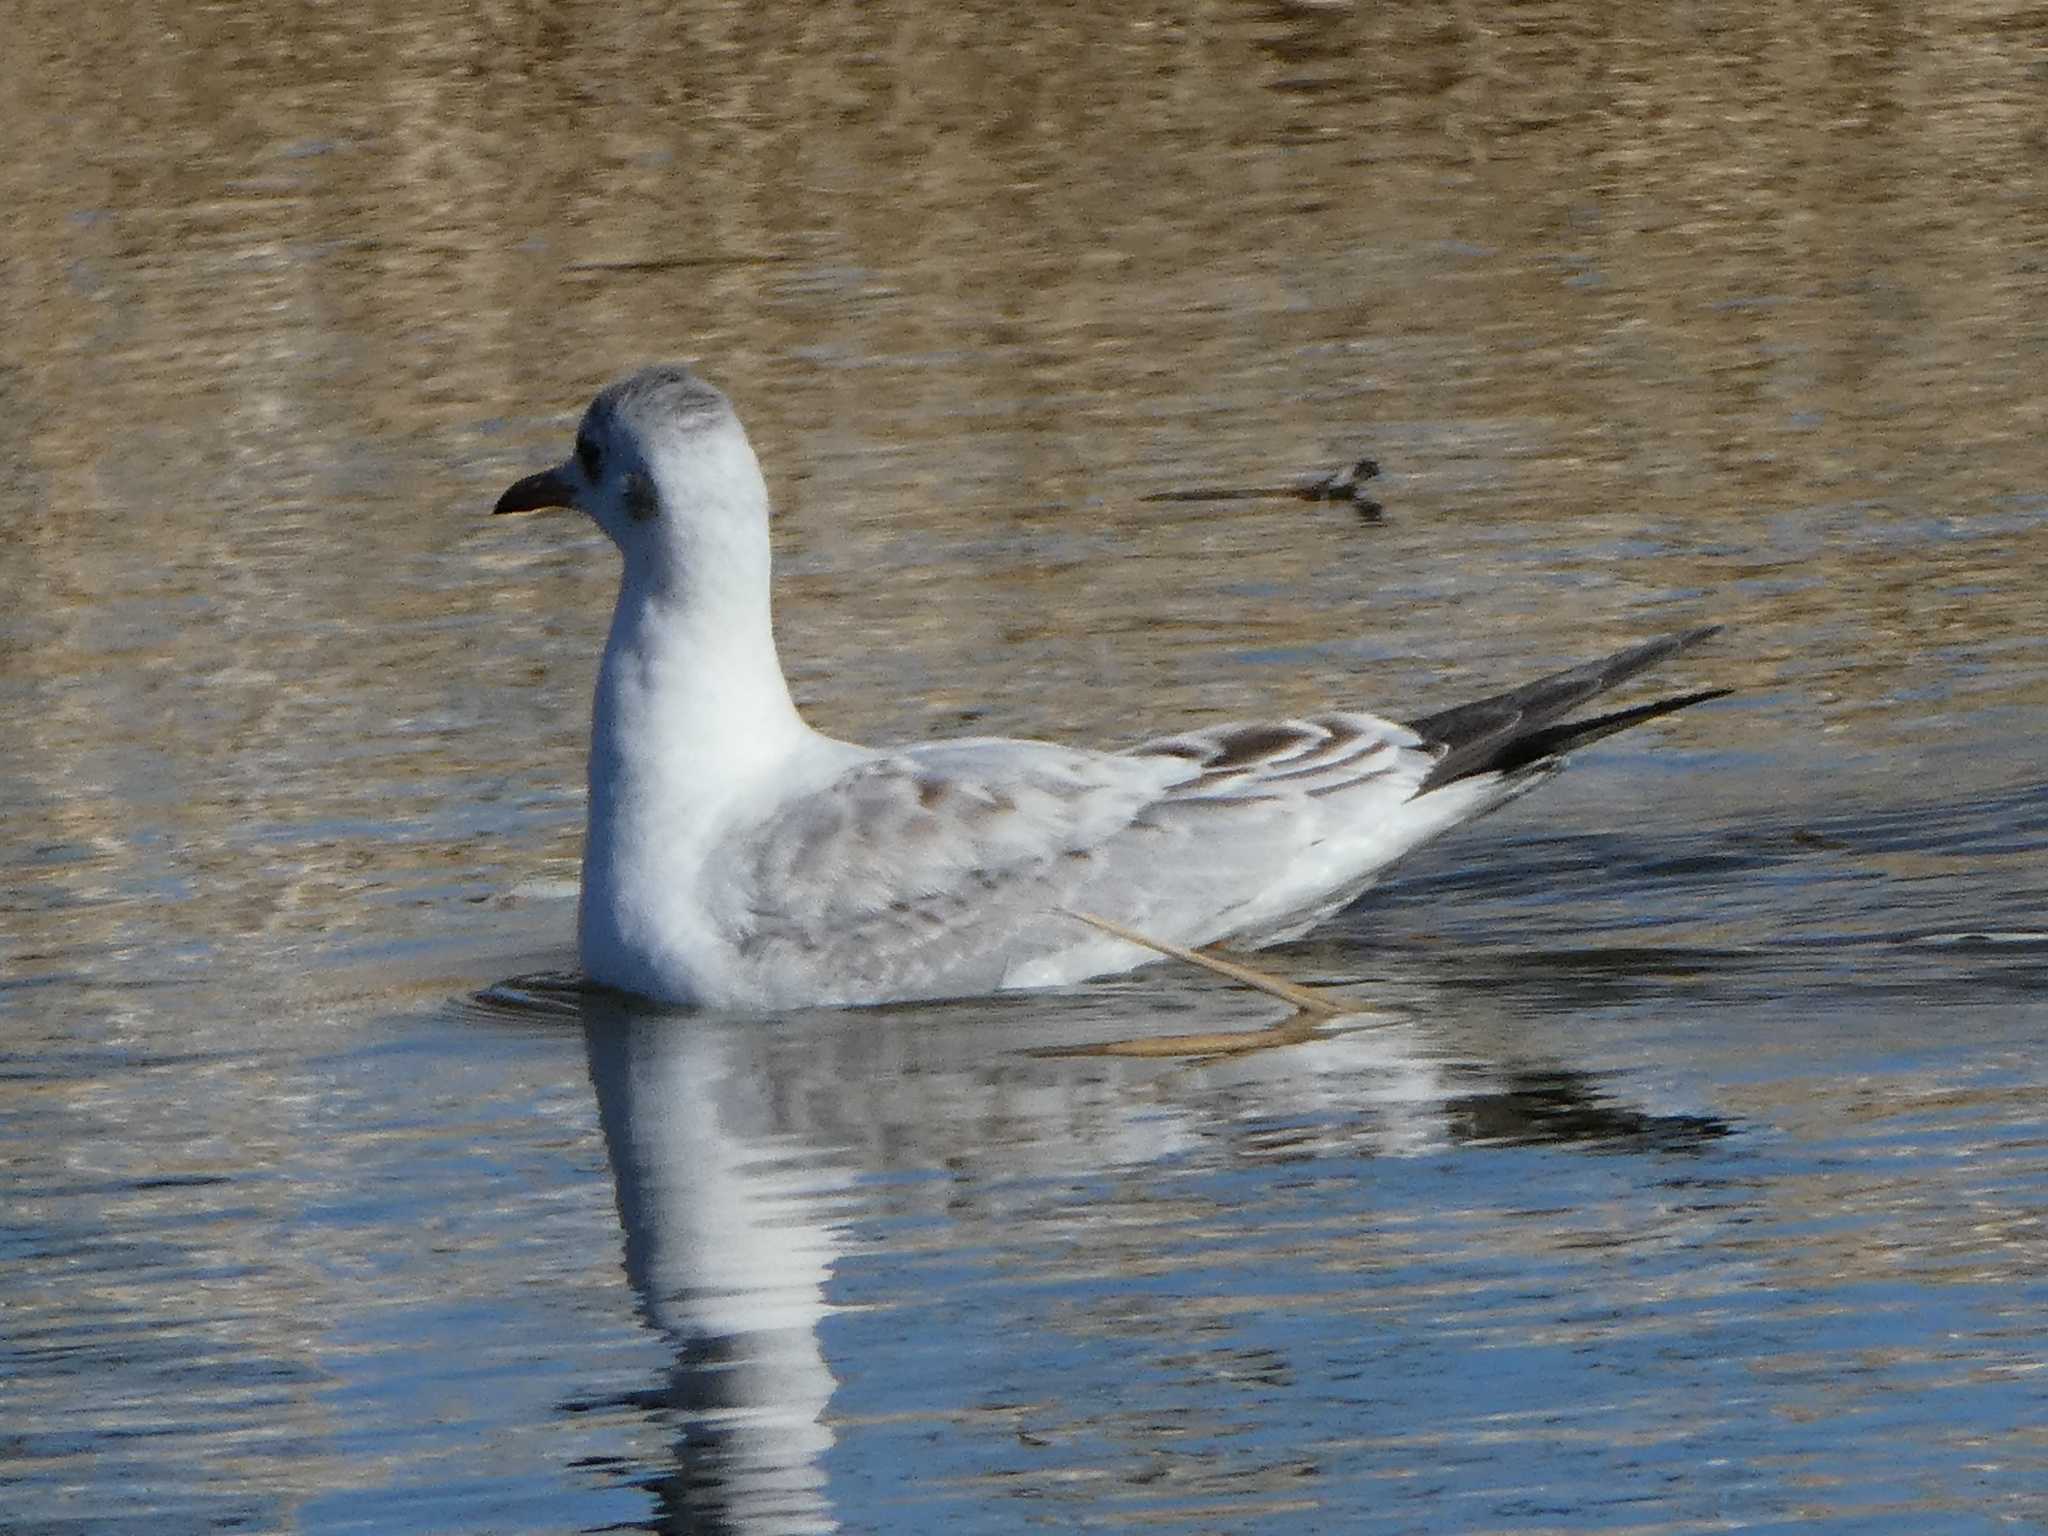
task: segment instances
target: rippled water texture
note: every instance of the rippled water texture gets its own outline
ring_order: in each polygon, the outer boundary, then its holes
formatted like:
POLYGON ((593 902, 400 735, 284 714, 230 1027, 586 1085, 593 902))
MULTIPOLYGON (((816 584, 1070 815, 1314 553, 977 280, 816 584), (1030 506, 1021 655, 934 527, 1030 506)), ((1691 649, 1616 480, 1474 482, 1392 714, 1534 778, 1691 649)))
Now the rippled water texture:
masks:
POLYGON ((2048 58, 2042 13, 2015 5, 1615 7, 446 5, 18 9, 0 58, 0 1502, 7 1532, 366 1531, 1993 1532, 2048 1525, 2048 393, 2048 58), (659 356, 694 356, 738 401, 777 492, 783 650, 814 722, 868 739, 1011 731, 1097 741, 1340 700, 1417 714, 1664 629, 1716 618, 1731 629, 1664 679, 1737 695, 1594 748, 1545 791, 1432 849, 1276 965, 1375 1010, 1301 1036, 1270 1001, 1176 969, 1046 998, 744 1021, 641 1011, 534 975, 567 967, 588 693, 616 564, 589 527, 483 515, 510 478, 555 457, 596 384, 659 356), (1370 453, 1387 519, 1300 502, 1146 500, 1188 486, 1283 484, 1370 453), (1190 1056, 1188 1038, 1237 1031, 1268 1048, 1190 1056))

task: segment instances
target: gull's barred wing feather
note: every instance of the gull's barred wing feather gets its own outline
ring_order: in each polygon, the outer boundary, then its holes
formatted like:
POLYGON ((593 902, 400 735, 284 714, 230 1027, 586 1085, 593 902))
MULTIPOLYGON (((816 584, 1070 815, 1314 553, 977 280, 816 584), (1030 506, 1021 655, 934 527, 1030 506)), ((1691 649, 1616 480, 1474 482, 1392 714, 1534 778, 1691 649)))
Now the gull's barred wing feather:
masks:
POLYGON ((1363 713, 1330 713, 1307 719, 1222 725, 1146 742, 1129 750, 1136 757, 1179 757, 1199 771, 1173 790, 1173 799, 1240 799, 1248 796, 1282 794, 1329 795, 1418 766, 1423 740, 1409 729, 1363 713))

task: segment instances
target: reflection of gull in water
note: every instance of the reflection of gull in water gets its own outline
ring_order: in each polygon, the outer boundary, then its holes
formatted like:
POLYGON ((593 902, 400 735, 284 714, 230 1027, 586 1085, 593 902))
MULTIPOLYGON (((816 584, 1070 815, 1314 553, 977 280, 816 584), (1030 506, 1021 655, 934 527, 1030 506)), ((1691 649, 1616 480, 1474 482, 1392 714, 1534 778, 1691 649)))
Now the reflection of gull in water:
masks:
POLYGON ((1360 713, 1205 729, 1109 753, 1020 740, 974 739, 874 750, 818 735, 797 716, 777 659, 771 625, 767 491, 746 436, 724 396, 683 367, 650 368, 604 390, 585 414, 572 459, 509 488, 498 512, 565 506, 586 510, 621 549, 624 575, 596 690, 580 932, 582 966, 599 982, 672 1002, 769 1008, 968 995, 1066 983, 1125 970, 1153 958, 1145 948, 1072 919, 1081 910, 1174 943, 1261 945, 1299 934, 1354 899, 1393 859, 1538 784, 1572 747, 1716 695, 1701 691, 1587 719, 1568 718, 1594 698, 1712 632, 1670 635, 1500 696, 1401 725, 1360 713))
POLYGON ((838 1245, 831 1207, 845 1182, 819 1148, 777 1130, 761 1098, 767 1086, 731 1059, 731 1036, 709 1029, 638 1027, 630 1019, 593 1012, 587 1031, 588 1059, 614 1175, 625 1242, 627 1275, 652 1321, 682 1347, 675 1406, 689 1412, 700 1455, 718 1463, 703 1480, 715 1497, 685 1501, 714 1504, 736 1530, 811 1531, 829 1529, 818 1460, 833 1441, 821 1418, 835 1386, 816 1332, 826 1310, 823 1288, 838 1245))
MULTIPOLYGON (((862 1354, 860 1340, 914 1337, 926 1293, 879 1293, 876 1276, 901 1275, 905 1243, 932 1251, 1025 1253, 1057 1226, 1057 1249, 1114 1265, 1136 1239, 1124 1214, 1071 1195, 1109 1176, 1150 1169, 1163 1179, 1265 1158, 1434 1156, 1467 1141, 1583 1141, 1684 1151, 1726 1128, 1699 1117, 1653 1115, 1607 1101, 1596 1080, 1552 1065, 1483 1063, 1449 1047, 1438 1028, 1393 1018, 1336 1027, 1298 1046, 1207 1062, 1037 1052, 1186 1022, 1117 994, 924 1010, 795 1013, 769 1023, 647 1011, 595 992, 580 999, 592 1077, 617 1188, 630 1279, 649 1319, 673 1341, 677 1364, 658 1406, 678 1416, 677 1468, 656 1487, 675 1529, 763 1533, 837 1528, 826 1458, 843 1433, 835 1418, 881 1401, 933 1408, 888 1343, 862 1354), (854 1284, 867 1322, 827 1333, 836 1272, 876 1255, 854 1284)), ((1207 993, 1206 1012, 1226 1015, 1245 998, 1207 993)))

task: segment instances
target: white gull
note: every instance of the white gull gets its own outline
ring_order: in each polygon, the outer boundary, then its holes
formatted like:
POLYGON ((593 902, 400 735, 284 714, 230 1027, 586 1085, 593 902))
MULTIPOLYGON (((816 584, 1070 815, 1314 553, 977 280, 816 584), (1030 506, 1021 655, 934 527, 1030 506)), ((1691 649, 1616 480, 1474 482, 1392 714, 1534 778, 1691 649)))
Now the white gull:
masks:
POLYGON ((650 367, 604 389, 585 412, 571 459, 511 486, 494 510, 581 509, 619 546, 624 570, 595 694, 579 929, 580 965, 595 982, 662 1001, 716 1008, 765 1009, 950 997, 1064 984, 1130 970, 1158 954, 1077 919, 1082 912, 1172 944, 1258 947, 1298 936, 1357 897, 1394 860, 1445 830, 1499 806, 1555 772, 1566 749, 1726 692, 1699 691, 1585 719, 1564 718, 1596 695, 1715 632, 1711 627, 1668 635, 1501 695, 1401 724, 1358 712, 1214 726, 1113 751, 983 737, 871 748, 824 736, 803 722, 785 684, 772 633, 768 491, 745 433, 726 397, 684 366, 650 367))

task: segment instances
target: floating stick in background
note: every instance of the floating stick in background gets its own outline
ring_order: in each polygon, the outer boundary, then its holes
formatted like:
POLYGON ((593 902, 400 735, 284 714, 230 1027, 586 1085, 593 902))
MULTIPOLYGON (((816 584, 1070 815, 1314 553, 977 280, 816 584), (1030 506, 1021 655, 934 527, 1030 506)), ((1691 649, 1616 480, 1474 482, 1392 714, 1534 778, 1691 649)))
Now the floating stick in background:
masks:
POLYGON ((1363 521, 1381 521, 1384 513, 1381 504, 1363 494, 1363 484, 1378 477, 1381 469, 1374 458, 1361 458, 1347 468, 1314 479, 1276 487, 1200 487, 1152 493, 1138 499, 1147 503, 1284 498, 1318 501, 1345 501, 1356 507, 1363 521))

